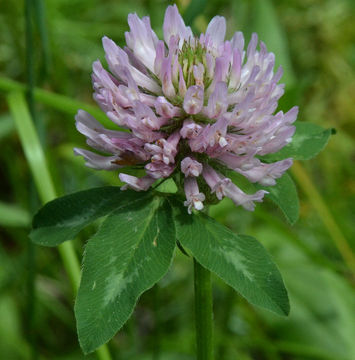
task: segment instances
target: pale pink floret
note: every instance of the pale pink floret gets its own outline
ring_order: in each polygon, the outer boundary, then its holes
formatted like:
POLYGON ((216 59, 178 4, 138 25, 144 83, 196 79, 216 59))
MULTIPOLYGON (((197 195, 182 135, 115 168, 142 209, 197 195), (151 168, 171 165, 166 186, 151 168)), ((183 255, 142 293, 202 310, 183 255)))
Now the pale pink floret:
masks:
POLYGON ((187 40, 193 36, 192 32, 190 27, 186 27, 184 22, 178 10, 176 5, 168 7, 165 14, 164 24, 163 25, 164 39, 166 44, 169 44, 172 36, 177 36, 179 39, 179 46, 182 46, 184 40, 187 40))
POLYGON ((226 21, 224 17, 219 16, 215 16, 210 22, 207 28, 206 33, 206 38, 208 38, 216 48, 223 43, 225 37, 226 29, 226 21))
POLYGON ((281 177, 286 170, 292 166, 293 161, 289 158, 284 160, 273 163, 268 164, 260 163, 260 165, 247 170, 235 169, 240 173, 250 180, 252 182, 257 182, 265 186, 272 186, 276 184, 275 179, 281 177))
POLYGON ((226 111, 228 106, 228 88, 226 83, 224 82, 219 82, 218 84, 217 82, 215 89, 209 98, 207 107, 204 108, 203 113, 210 118, 217 118, 225 114, 226 111))
POLYGON ((154 62, 156 51, 156 44, 158 40, 157 36, 151 28, 150 23, 149 17, 144 17, 141 19, 135 14, 128 14, 128 22, 131 31, 125 33, 126 42, 129 47, 133 52, 134 54, 149 70, 154 71, 154 62))
POLYGON ((264 196, 267 192, 263 190, 257 191, 255 194, 249 195, 245 193, 239 188, 228 178, 223 178, 211 167, 205 164, 202 174, 205 180, 210 187, 213 194, 214 192, 220 201, 224 196, 231 198, 230 199, 234 202, 236 206, 242 205, 246 210, 253 211, 255 207, 254 201, 261 202, 264 196))
POLYGON ((164 118, 171 118, 180 116, 182 112, 181 109, 173 105, 167 101, 167 99, 162 96, 159 96, 154 103, 156 112, 161 116, 164 118))
POLYGON ((115 170, 121 167, 121 166, 115 163, 115 161, 121 159, 117 156, 102 156, 90 151, 82 149, 76 148, 74 148, 74 154, 82 156, 86 160, 85 165, 91 168, 99 170, 115 170))
POLYGON ((196 138, 203 130, 203 127, 195 123, 194 121, 190 120, 185 120, 182 127, 180 131, 181 136, 185 139, 185 138, 190 139, 196 138))
POLYGON ((204 194, 199 192, 199 190, 197 182, 195 177, 186 177, 184 183, 184 188, 186 196, 186 200, 183 204, 188 207, 188 211, 190 215, 193 207, 196 210, 201 210, 204 208, 203 201, 205 200, 205 196, 204 194))
POLYGON ((196 85, 202 88, 204 88, 204 75, 205 69, 202 63, 197 64, 199 65, 194 65, 193 68, 193 72, 195 80, 196 85))
POLYGON ((130 188, 137 191, 145 191, 149 189, 151 185, 155 182, 155 179, 150 177, 151 176, 145 176, 141 178, 137 178, 137 177, 122 173, 118 175, 121 181, 126 183, 127 184, 123 186, 122 185, 121 190, 125 190, 129 188, 130 188))
POLYGON ((204 96, 204 92, 202 87, 195 85, 193 85, 187 89, 187 91, 185 95, 183 106, 183 108, 187 114, 196 114, 200 112, 202 108, 203 104, 204 96))
POLYGON ((254 211, 255 207, 255 202, 262 202, 264 195, 269 192, 262 190, 257 191, 255 194, 250 195, 246 194, 239 188, 229 179, 226 179, 220 183, 218 187, 220 187, 218 191, 224 195, 232 200, 236 206, 240 205, 246 210, 250 211, 254 211))
POLYGON ((162 162, 167 165, 175 163, 175 157, 178 151, 177 146, 181 137, 178 131, 170 135, 168 139, 161 138, 154 144, 145 144, 145 150, 152 154, 151 158, 152 162, 162 162))
POLYGON ((173 166, 175 165, 169 165, 161 161, 154 161, 156 162, 151 162, 146 165, 145 166, 146 173, 151 177, 157 180, 162 178, 166 178, 170 176, 173 172, 175 167, 173 166))
POLYGON ((135 165, 145 170, 146 176, 140 178, 120 173, 120 179, 133 189, 139 191, 147 190, 157 180, 173 176, 180 171, 184 177, 184 187, 188 211, 202 209, 205 195, 199 191, 198 184, 208 183, 208 192, 220 199, 226 196, 249 211, 254 209, 254 202, 261 202, 266 192, 261 190, 251 195, 246 194, 229 179, 221 174, 226 167, 263 186, 272 186, 292 164, 292 158, 272 163, 263 163, 260 157, 280 150, 290 142, 295 130, 293 124, 297 117, 299 107, 294 107, 284 114, 281 110, 275 114, 279 98, 284 94, 284 84, 278 84, 283 72, 281 67, 274 71, 275 57, 258 38, 254 33, 246 49, 242 32, 236 32, 231 40, 225 40, 226 22, 222 16, 215 16, 207 26, 206 33, 196 38, 179 13, 177 6, 173 5, 166 9, 163 27, 163 40, 159 40, 151 27, 149 17, 139 18, 135 13, 128 16, 130 31, 125 33, 127 47, 121 48, 106 36, 102 40, 109 71, 105 70, 99 60, 94 62, 92 77, 95 100, 110 120, 122 129, 107 130, 88 113, 80 110, 76 117, 76 128, 87 138, 87 144, 101 154, 81 149, 75 149, 75 154, 83 156, 87 166, 97 169, 115 170, 128 165, 135 165), (213 167, 218 163, 218 173, 213 167))
POLYGON ((203 167, 202 164, 195 160, 189 157, 185 157, 181 162, 181 170, 184 174, 186 176, 191 176, 198 177, 202 172, 203 167))

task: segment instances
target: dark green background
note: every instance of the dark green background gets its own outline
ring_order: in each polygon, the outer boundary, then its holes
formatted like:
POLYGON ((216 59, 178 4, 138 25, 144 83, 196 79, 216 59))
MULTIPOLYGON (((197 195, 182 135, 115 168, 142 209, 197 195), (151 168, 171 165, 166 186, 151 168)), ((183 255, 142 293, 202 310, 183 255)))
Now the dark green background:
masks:
MULTIPOLYGON (((276 53, 278 63, 285 66, 286 93, 280 102, 280 108, 286 111, 295 104, 300 106, 299 120, 313 122, 326 128, 333 126, 337 131, 324 151, 315 159, 302 163, 301 173, 290 172, 296 181, 301 201, 300 221, 292 228, 288 225, 279 211, 269 202, 258 204, 254 214, 235 207, 227 200, 211 210, 214 217, 237 232, 253 235, 269 250, 280 269, 290 294, 291 314, 288 320, 252 307, 239 297, 219 279, 214 277, 216 359, 298 360, 307 359, 355 359, 355 321, 354 278, 335 243, 346 241, 355 250, 354 203, 355 183, 354 179, 355 61, 355 6, 352 0, 294 0, 288 1, 248 0, 199 0, 188 5, 188 0, 178 4, 196 32, 204 31, 209 20, 216 14, 226 16, 228 25, 227 38, 231 37, 234 31, 243 30, 249 40, 251 32, 257 31, 268 47, 276 53), (311 178, 315 189, 311 189, 301 175, 306 174, 311 178)), ((28 235, 32 215, 39 206, 34 186, 9 112, 1 82, 4 77, 26 82, 24 2, 16 0, 1 2, 0 19, 0 192, 0 354, 3 359, 31 359, 35 347, 41 359, 84 359, 78 345, 73 312, 73 295, 56 249, 36 247, 35 301, 27 294, 33 267, 29 261, 28 235)), ((90 75, 92 61, 104 58, 100 37, 107 35, 123 46, 128 13, 136 12, 140 15, 150 15, 152 25, 159 37, 167 1, 50 0, 33 2, 38 5, 33 17, 35 82, 37 86, 86 103, 93 103, 90 75)), ((194 358, 192 261, 177 251, 173 267, 157 287, 143 295, 131 320, 110 343, 110 350, 116 359, 144 359, 181 360, 194 358)), ((52 106, 36 103, 37 123, 57 190, 62 194, 100 185, 118 184, 117 173, 101 173, 85 168, 82 159, 72 156, 73 146, 84 146, 84 138, 74 128, 73 110, 69 107, 61 111, 52 106)), ((81 257, 84 244, 94 229, 84 230, 74 243, 81 257)))

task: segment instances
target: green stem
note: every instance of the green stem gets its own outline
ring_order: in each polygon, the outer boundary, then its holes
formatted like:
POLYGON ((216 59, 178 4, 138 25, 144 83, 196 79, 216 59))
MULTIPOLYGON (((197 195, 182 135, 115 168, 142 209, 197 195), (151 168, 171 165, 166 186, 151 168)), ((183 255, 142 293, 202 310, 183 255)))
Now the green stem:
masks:
POLYGON ((77 257, 75 252, 73 244, 70 242, 64 242, 58 246, 58 250, 60 254, 64 267, 69 278, 75 295, 78 290, 80 282, 80 265, 77 257))
POLYGON ((196 332, 197 354, 197 360, 213 360, 214 357, 213 352, 213 307, 212 296, 211 275, 210 271, 201 266, 194 258, 194 276, 195 298, 195 314, 196 332))
POLYGON ((96 350, 96 353, 99 360, 111 360, 111 356, 107 346, 106 345, 102 345, 101 347, 96 350))

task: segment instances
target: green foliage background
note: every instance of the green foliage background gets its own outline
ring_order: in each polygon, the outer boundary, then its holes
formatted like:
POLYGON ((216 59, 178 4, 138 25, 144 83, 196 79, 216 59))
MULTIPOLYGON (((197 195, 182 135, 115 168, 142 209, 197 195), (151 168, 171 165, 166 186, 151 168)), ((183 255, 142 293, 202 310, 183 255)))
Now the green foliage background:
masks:
MULTIPOLYGON (((204 31, 209 20, 217 13, 227 18, 229 38, 237 30, 244 31, 248 40, 252 31, 257 31, 285 68, 286 93, 279 106, 285 111, 295 104, 300 106, 300 119, 336 129, 337 133, 316 159, 296 164, 291 173, 296 181, 301 201, 299 222, 291 228, 271 201, 259 205, 254 213, 248 213, 226 201, 211 209, 211 215, 236 232, 256 236, 269 251, 280 268, 290 295, 291 315, 285 320, 263 310, 255 309, 239 297, 218 278, 214 278, 216 359, 298 360, 305 359, 351 360, 355 358, 355 271, 351 253, 355 251, 354 205, 355 43, 355 3, 350 0, 222 0, 179 1, 179 7, 196 32, 204 31)), ((24 2, 15 0, 1 2, 0 19, 0 182, 0 353, 2 359, 83 359, 77 340, 73 310, 74 296, 56 249, 29 246, 28 239, 31 218, 40 204, 6 98, 10 79, 26 83, 26 63, 24 2)), ((84 168, 82 159, 74 158, 72 151, 73 146, 84 146, 84 138, 75 130, 73 116, 79 106, 73 100, 93 105, 90 75, 92 62, 99 57, 103 61, 101 38, 105 34, 123 46, 127 14, 131 12, 151 16, 151 24, 160 37, 165 8, 170 2, 160 0, 132 1, 112 0, 35 0, 33 18, 35 83, 37 87, 63 95, 68 98, 51 97, 45 92, 36 92, 36 123, 57 192, 63 194, 96 186, 118 183, 117 173, 101 173, 84 168)), ((192 260, 176 251, 175 261, 168 274, 158 285, 142 296, 133 317, 110 343, 111 354, 116 359, 138 360, 149 359, 194 359, 192 260)), ((86 239, 95 231, 94 227, 82 232, 75 242, 75 249, 81 258, 86 239)))

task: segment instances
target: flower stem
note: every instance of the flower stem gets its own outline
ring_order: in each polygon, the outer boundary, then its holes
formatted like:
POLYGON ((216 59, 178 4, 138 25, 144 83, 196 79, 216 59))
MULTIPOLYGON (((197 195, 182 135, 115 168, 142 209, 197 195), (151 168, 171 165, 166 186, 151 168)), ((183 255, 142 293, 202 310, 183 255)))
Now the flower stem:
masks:
POLYGON ((197 360, 213 360, 213 307, 212 296, 211 275, 210 271, 201 266, 194 258, 194 276, 195 298, 195 316, 196 332, 197 354, 197 360))

